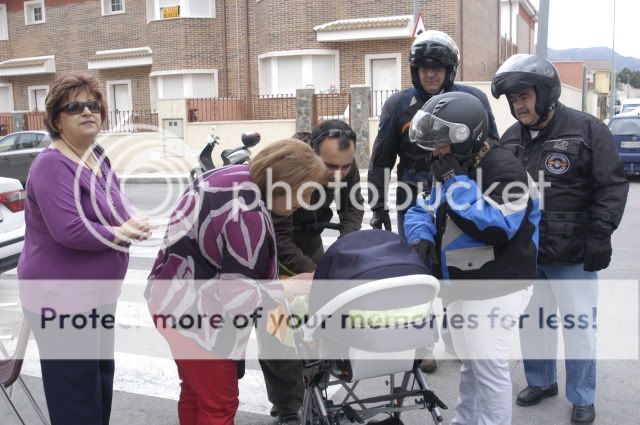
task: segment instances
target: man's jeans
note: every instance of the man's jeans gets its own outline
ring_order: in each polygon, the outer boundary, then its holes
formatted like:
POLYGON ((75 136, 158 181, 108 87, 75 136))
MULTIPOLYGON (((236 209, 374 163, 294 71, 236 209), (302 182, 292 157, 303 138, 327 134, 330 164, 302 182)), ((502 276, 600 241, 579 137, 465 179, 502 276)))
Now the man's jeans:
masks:
POLYGON ((594 403, 596 379, 596 336, 595 321, 598 293, 597 273, 583 271, 583 264, 538 265, 538 279, 534 285, 532 297, 525 313, 529 315, 521 330, 521 345, 524 358, 524 367, 528 386, 547 386, 557 382, 556 363, 558 333, 547 328, 542 332, 539 325, 540 309, 544 311, 544 320, 559 310, 558 327, 562 327, 564 340, 566 377, 566 397, 573 405, 584 406, 594 403), (586 314, 590 320, 589 326, 584 329, 564 329, 562 318, 571 315, 586 314), (577 280, 573 282, 559 282, 559 280, 577 280))

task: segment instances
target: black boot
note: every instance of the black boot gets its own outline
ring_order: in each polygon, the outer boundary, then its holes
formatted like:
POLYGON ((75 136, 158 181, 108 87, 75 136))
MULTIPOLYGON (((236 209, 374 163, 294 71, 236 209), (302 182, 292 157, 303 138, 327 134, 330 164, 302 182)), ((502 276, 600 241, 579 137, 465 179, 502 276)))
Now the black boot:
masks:
POLYGON ((571 422, 575 424, 589 424, 593 422, 595 418, 595 409, 593 404, 586 406, 579 406, 573 405, 571 417, 571 422))
POLYGON ((516 399, 516 404, 519 406, 532 406, 537 404, 545 398, 556 396, 558 393, 558 387, 556 382, 550 386, 546 388, 534 386, 528 386, 519 393, 516 399))

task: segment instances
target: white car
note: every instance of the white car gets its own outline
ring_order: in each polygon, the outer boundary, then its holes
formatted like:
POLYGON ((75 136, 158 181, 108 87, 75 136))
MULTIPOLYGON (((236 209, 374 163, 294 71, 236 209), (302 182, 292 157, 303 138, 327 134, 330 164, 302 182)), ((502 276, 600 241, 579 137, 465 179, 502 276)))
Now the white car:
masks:
POLYGON ((12 178, 0 177, 0 272, 7 270, 16 266, 24 244, 25 224, 24 207, 25 205, 26 193, 20 181, 12 178))

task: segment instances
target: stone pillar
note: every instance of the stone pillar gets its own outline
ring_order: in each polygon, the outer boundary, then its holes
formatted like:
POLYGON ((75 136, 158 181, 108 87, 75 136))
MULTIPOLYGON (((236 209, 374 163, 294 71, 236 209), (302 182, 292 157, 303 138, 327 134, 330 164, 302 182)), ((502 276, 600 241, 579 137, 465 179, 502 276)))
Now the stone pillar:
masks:
POLYGON ((371 90, 369 86, 363 85, 351 85, 351 91, 350 118, 351 126, 357 135, 356 154, 356 161, 359 168, 368 168, 370 147, 369 134, 369 122, 371 98, 371 90))
POLYGON ((313 125, 313 96, 316 90, 312 89, 296 89, 296 132, 303 132, 301 131, 311 132, 313 125))
POLYGON ((23 112, 16 112, 12 114, 13 132, 23 131, 27 130, 27 113, 23 112))

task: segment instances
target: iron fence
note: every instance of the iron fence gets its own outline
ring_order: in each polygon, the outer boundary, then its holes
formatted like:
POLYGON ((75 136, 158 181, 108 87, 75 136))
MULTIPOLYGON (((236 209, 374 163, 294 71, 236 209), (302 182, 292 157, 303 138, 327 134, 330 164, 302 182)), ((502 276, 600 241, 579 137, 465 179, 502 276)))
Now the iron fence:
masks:
POLYGON ((394 88, 393 90, 376 90, 371 92, 371 107, 370 116, 375 117, 379 117, 381 114, 382 108, 389 97, 400 91, 394 88))
POLYGON ((323 121, 331 119, 340 119, 350 124, 350 104, 351 96, 350 92, 339 92, 337 93, 333 93, 315 94, 313 97, 313 125, 315 126, 323 121))
POLYGON ((158 131, 158 113, 154 110, 117 110, 113 111, 108 111, 107 118, 103 124, 102 129, 103 132, 111 133, 128 132, 149 132, 158 131))

